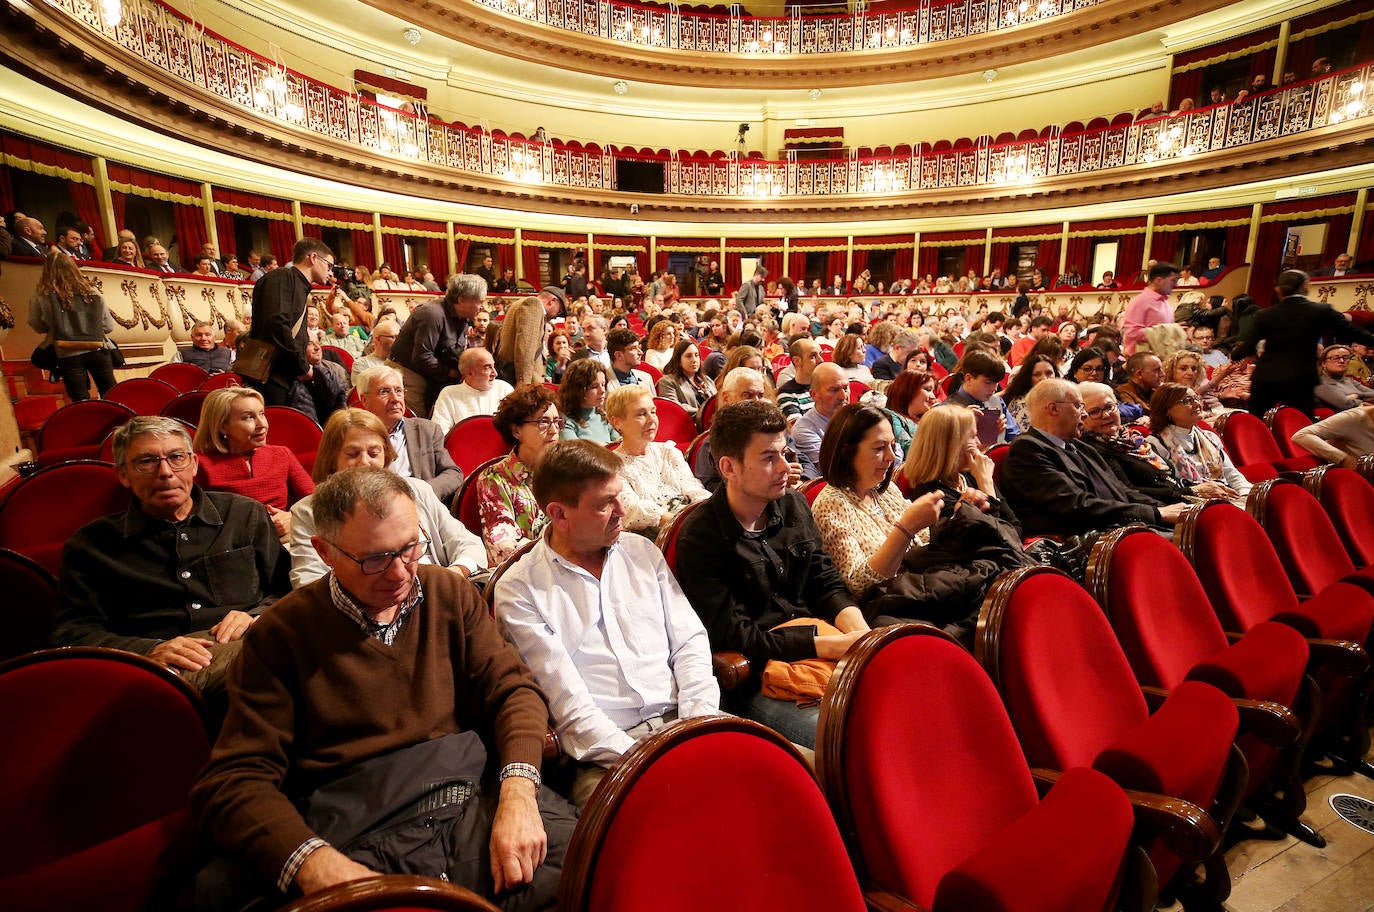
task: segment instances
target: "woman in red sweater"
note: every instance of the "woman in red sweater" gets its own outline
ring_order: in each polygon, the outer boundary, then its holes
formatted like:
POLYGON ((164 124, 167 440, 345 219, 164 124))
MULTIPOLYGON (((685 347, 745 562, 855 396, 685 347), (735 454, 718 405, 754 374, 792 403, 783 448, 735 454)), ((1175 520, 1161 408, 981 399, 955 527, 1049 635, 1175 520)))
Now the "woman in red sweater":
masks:
POLYGON ((193 443, 199 464, 196 481, 204 489, 227 491, 245 496, 263 503, 279 535, 285 539, 290 531, 290 507, 301 498, 314 492, 314 484, 295 454, 286 447, 267 444, 268 423, 262 395, 252 388, 230 387, 211 392, 204 403, 193 443))

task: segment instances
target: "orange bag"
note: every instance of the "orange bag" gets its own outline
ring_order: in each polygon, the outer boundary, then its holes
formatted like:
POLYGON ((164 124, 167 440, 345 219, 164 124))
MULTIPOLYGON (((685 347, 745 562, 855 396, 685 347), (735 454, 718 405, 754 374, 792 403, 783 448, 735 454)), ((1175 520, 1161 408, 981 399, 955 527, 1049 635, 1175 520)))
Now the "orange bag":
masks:
MULTIPOLYGON (((789 663, 778 660, 769 660, 766 664, 762 676, 762 692, 768 697, 804 704, 816 703, 822 698, 837 664, 835 661, 812 658, 789 663)), ((841 634, 843 632, 828 623, 814 618, 798 618, 784 623, 774 628, 805 626, 814 627, 816 636, 841 634)))

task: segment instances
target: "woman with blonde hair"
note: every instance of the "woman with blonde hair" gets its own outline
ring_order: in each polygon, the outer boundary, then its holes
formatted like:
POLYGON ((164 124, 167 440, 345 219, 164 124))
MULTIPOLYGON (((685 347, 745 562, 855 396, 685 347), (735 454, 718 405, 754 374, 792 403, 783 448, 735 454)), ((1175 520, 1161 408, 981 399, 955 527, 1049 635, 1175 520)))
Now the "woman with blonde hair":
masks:
MULTIPOLYGON (((313 474, 314 483, 321 484, 336 472, 352 467, 367 466, 386 469, 397 456, 380 419, 364 409, 351 408, 336 411, 326 423, 317 453, 313 474)), ((488 567, 483 542, 454 518, 438 499, 428 482, 408 476, 405 480, 413 495, 422 539, 427 544, 419 562, 445 566, 466 578, 488 567)), ((326 575, 328 568, 311 541, 316 532, 312 493, 298 501, 291 509, 290 540, 291 567, 290 576, 292 588, 300 588, 326 575)))
POLYGON ((196 481, 202 488, 236 493, 263 503, 279 535, 285 538, 290 530, 290 507, 301 498, 314 493, 314 484, 295 454, 288 448, 267 443, 268 424, 262 394, 249 387, 230 387, 211 392, 204 402, 193 442, 193 449, 199 455, 196 481))
POLYGON ((116 383, 111 348, 106 336, 116 328, 112 316, 102 297, 85 277, 72 257, 55 249, 47 255, 37 286, 31 296, 28 325, 37 332, 46 334, 46 343, 53 346, 57 362, 56 372, 61 376, 68 398, 75 402, 90 399, 90 384, 92 377, 102 398, 116 383))
POLYGON ((1221 411, 1224 407, 1215 394, 1212 383, 1207 376, 1205 363, 1200 353, 1187 349, 1181 349, 1175 352, 1164 361, 1163 370, 1164 382, 1168 382, 1183 384, 1196 393, 1200 399, 1203 414, 1208 415, 1221 411))
POLYGON ((669 319, 661 319, 656 322, 650 332, 644 353, 643 360, 650 364, 661 372, 667 363, 678 340, 678 326, 669 319))
POLYGON ((692 472, 681 451, 674 443, 654 441, 658 423, 653 391, 643 386, 627 385, 612 391, 605 404, 610 421, 622 438, 617 452, 623 459, 621 475, 625 483, 621 497, 625 513, 623 524, 627 530, 652 534, 669 523, 680 511, 691 504, 709 497, 709 493, 692 472))

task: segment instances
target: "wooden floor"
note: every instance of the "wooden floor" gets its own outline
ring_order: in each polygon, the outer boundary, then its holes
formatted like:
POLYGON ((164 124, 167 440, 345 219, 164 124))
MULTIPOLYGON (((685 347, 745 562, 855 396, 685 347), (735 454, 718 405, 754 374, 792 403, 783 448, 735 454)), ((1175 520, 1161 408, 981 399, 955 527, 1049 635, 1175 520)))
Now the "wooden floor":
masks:
POLYGON ((1224 907, 1231 912, 1367 912, 1374 909, 1374 836, 1339 818, 1328 802, 1333 794, 1354 794, 1374 801, 1374 780, 1354 775, 1343 777, 1319 776, 1307 781, 1308 802, 1305 819, 1327 839, 1326 848, 1318 849, 1289 837, 1279 841, 1250 840, 1238 843, 1225 856, 1233 879, 1233 890, 1224 907))

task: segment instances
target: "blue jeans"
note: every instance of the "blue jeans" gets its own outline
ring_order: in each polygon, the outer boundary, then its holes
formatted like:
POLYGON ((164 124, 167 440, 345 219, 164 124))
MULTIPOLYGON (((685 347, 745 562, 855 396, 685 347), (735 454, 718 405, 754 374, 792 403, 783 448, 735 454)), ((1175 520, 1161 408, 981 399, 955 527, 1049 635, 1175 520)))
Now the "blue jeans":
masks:
POLYGON ((820 704, 810 704, 799 707, 795 702, 770 698, 758 690, 740 708, 743 716, 775 730, 796 745, 814 750, 816 741, 820 704))

